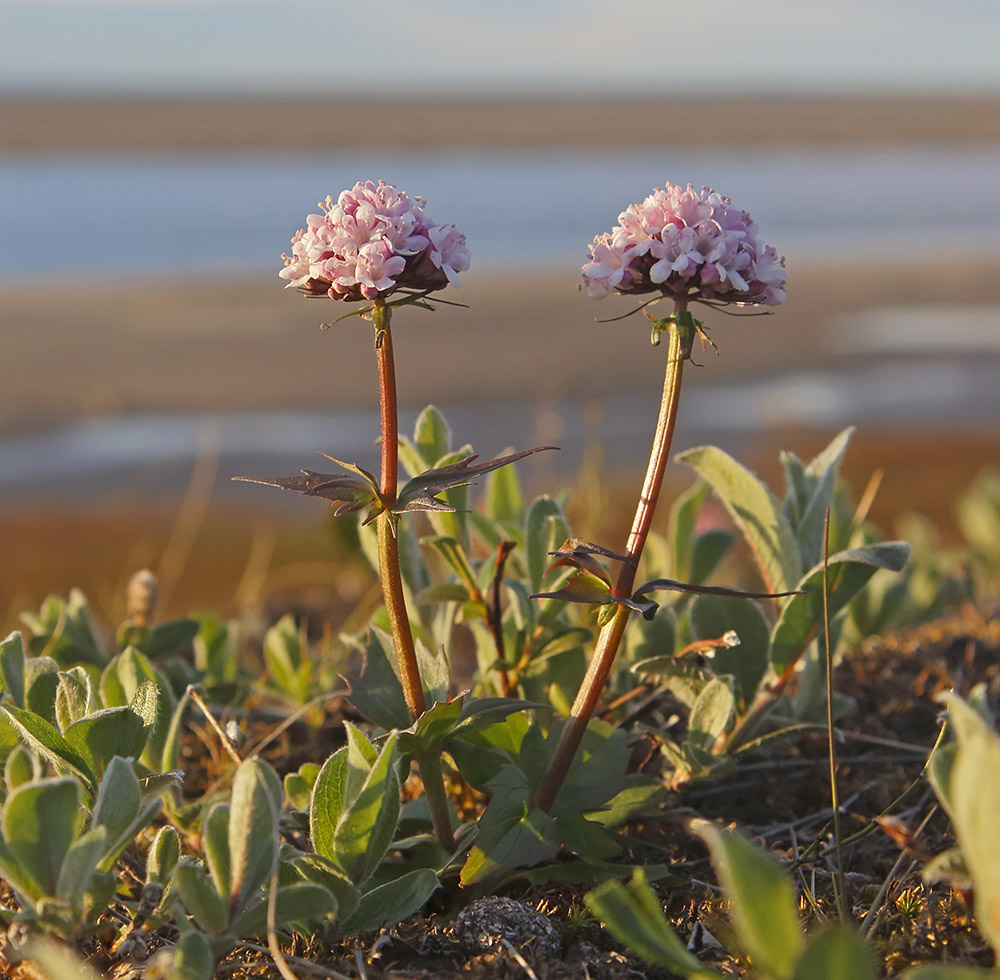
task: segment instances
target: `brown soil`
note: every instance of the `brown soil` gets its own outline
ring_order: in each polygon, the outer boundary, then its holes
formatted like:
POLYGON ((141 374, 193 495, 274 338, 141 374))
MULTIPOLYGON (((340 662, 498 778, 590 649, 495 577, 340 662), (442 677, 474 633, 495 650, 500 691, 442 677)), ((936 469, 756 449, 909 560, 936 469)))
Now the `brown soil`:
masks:
POLYGON ((748 95, 710 97, 639 95, 626 98, 523 97, 385 98, 333 94, 325 97, 293 95, 282 97, 121 97, 97 98, 49 97, 0 99, 0 152, 34 152, 61 149, 138 152, 296 147, 301 151, 371 147, 398 149, 564 146, 613 147, 672 145, 680 132, 686 146, 825 144, 994 142, 1000 129, 1000 99, 996 95, 809 97, 767 97, 748 95))

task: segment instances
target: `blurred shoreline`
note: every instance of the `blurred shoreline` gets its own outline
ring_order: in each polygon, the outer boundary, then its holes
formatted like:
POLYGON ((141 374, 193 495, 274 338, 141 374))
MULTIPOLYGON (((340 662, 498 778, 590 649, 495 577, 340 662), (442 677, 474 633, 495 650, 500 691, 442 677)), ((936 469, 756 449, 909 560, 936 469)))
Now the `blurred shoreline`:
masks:
POLYGON ((801 96, 552 96, 385 97, 346 94, 338 95, 136 95, 0 95, 0 153, 23 154, 71 149, 97 152, 220 151, 236 149, 272 150, 278 152, 367 147, 412 150, 445 147, 631 147, 819 144, 990 143, 1000 138, 1000 94, 801 96))

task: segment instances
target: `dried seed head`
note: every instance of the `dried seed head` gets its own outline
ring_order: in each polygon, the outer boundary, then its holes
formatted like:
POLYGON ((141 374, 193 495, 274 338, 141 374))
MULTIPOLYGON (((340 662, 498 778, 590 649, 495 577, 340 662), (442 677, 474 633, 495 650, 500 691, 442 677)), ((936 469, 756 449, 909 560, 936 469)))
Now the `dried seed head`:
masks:
POLYGON ((154 615, 158 598, 158 582, 155 575, 150 570, 142 570, 133 575, 128 584, 126 596, 126 607, 127 615, 136 622, 144 626, 150 625, 154 615))

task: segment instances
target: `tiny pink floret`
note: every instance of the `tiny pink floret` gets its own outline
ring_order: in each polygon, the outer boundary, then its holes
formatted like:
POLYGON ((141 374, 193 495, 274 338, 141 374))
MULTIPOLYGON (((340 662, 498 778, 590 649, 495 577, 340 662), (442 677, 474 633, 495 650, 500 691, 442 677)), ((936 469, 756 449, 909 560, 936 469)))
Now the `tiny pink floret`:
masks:
POLYGON ((449 284, 460 286, 459 273, 469 269, 470 259, 465 236, 452 225, 437 225, 426 216, 424 199, 409 196, 383 181, 367 181, 341 193, 336 202, 327 197, 322 214, 308 215, 305 228, 292 237, 292 251, 279 274, 291 286, 313 295, 329 295, 332 299, 357 300, 383 299, 400 288, 420 292, 442 289, 449 284))
POLYGON ((612 231, 597 236, 589 247, 590 259, 583 267, 580 288, 598 300, 612 293, 635 294, 658 292, 682 302, 701 300, 723 303, 778 305, 785 301, 785 266, 773 248, 758 241, 756 225, 748 213, 732 206, 731 201, 705 186, 699 193, 690 183, 685 188, 669 183, 655 190, 640 204, 633 204, 619 215, 619 223, 612 231))

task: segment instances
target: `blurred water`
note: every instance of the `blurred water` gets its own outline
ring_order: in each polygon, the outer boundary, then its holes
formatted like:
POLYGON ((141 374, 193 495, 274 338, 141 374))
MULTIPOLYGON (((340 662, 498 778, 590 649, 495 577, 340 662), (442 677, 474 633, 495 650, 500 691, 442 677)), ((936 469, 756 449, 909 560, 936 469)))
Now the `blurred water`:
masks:
POLYGON ((1000 147, 804 148, 609 153, 564 149, 529 152, 491 152, 184 155, 139 157, 45 156, 0 159, 0 278, 241 273, 275 272, 288 239, 320 199, 362 179, 382 177, 428 199, 428 213, 437 221, 455 222, 468 236, 476 272, 581 262, 592 236, 611 227, 621 209, 666 180, 711 184, 755 216, 767 241, 796 261, 832 257, 884 260, 979 257, 1000 252, 1000 147))

